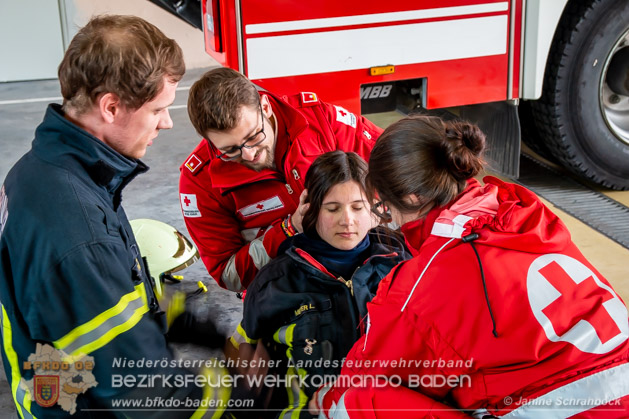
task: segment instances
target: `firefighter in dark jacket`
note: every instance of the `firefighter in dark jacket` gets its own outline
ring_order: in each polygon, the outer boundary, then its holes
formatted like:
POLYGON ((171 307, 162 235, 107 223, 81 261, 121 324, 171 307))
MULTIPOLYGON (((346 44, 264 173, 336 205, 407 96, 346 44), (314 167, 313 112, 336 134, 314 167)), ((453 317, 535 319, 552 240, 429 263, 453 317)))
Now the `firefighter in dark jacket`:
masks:
POLYGON ((192 374, 173 357, 165 338, 165 322, 121 202, 122 189, 136 176, 148 168, 139 160, 160 130, 173 127, 168 110, 185 70, 181 48, 154 26, 135 16, 105 16, 92 19, 73 39, 58 70, 64 102, 62 106, 51 104, 35 134, 31 150, 11 169, 0 191, 0 280, 2 359, 19 417, 186 417, 203 415, 204 409, 175 411, 147 409, 159 403, 188 400, 191 406, 201 406, 204 399, 221 396, 194 384, 177 385, 176 378, 192 374), (137 410, 125 409, 125 402, 139 402, 137 410))
POLYGON ((248 345, 264 345, 274 361, 282 360, 268 374, 280 374, 277 387, 270 396, 272 400, 262 407, 272 410, 270 416, 310 417, 305 407, 309 399, 324 380, 332 380, 340 371, 343 359, 353 344, 365 331, 366 305, 375 294, 380 280, 398 263, 408 257, 403 243, 393 231, 383 227, 372 228, 374 223, 364 191, 365 162, 353 152, 333 151, 320 156, 309 169, 306 178, 308 208, 303 219, 304 233, 290 238, 284 246, 291 246, 281 255, 262 268, 249 288, 245 300, 243 320, 230 340, 240 351, 248 345))

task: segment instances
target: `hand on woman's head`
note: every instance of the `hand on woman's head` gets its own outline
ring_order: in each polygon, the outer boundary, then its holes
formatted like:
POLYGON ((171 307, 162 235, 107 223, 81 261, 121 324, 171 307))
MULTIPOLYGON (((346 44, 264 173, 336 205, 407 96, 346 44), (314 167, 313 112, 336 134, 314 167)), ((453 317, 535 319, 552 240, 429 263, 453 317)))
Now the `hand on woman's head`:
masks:
POLYGON ((307 189, 304 189, 300 196, 299 203, 298 207, 294 213, 291 218, 291 222, 295 230, 301 233, 303 232, 303 227, 302 225, 303 217, 310 205, 309 203, 306 203, 307 195, 307 189))

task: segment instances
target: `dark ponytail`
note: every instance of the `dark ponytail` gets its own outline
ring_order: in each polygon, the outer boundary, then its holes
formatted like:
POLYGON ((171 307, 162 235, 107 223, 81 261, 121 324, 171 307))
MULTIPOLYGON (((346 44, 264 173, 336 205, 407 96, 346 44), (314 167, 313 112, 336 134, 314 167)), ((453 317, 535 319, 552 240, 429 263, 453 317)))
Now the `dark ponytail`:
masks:
POLYGON ((431 204, 438 206, 445 206, 464 190, 467 180, 477 175, 483 170, 484 162, 482 155, 485 143, 485 136, 479 128, 471 123, 459 121, 444 121, 440 118, 422 115, 416 115, 407 117, 389 126, 377 141, 369 160, 369 171, 367 177, 367 186, 371 194, 378 193, 379 197, 404 212, 415 212, 431 204), (402 199, 409 195, 415 195, 420 201, 413 204, 402 199))

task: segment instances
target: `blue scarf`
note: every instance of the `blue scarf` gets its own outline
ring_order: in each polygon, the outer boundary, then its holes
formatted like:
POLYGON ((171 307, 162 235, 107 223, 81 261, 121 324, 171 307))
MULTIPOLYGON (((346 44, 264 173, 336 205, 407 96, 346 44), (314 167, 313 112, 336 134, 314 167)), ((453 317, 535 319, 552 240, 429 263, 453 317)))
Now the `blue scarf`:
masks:
POLYGON ((350 250, 342 250, 338 249, 326 242, 315 232, 310 232, 307 234, 299 234, 293 237, 292 245, 302 249, 309 254, 329 271, 338 277, 339 276, 346 280, 350 279, 355 271, 369 256, 370 241, 368 235, 354 248, 350 250))

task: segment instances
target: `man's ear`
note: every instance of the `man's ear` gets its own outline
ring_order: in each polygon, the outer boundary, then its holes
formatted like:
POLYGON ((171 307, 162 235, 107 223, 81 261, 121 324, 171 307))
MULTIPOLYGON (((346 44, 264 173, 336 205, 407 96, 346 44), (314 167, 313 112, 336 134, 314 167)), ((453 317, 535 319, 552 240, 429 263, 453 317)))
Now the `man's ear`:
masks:
POLYGON ((260 97, 261 107, 265 117, 269 118, 273 115, 273 111, 271 107, 270 101, 268 95, 264 94, 263 93, 260 97))
POLYGON ((118 96, 113 93, 109 92, 101 95, 97 100, 98 109, 101 116, 105 122, 109 123, 113 123, 120 110, 121 106, 120 100, 118 96))

